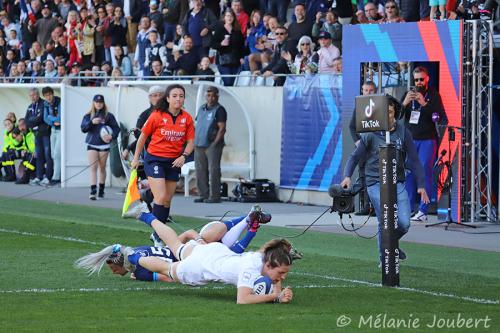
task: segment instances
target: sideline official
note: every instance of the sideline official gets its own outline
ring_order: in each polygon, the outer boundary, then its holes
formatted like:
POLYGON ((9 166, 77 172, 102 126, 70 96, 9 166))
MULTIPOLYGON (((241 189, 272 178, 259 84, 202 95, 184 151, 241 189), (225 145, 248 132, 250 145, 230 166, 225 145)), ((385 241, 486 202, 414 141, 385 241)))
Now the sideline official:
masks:
POLYGON ((206 94, 206 103, 199 110, 196 118, 195 135, 195 164, 197 181, 197 185, 200 197, 194 200, 195 202, 216 203, 220 203, 221 187, 221 160, 224 144, 224 135, 226 131, 227 112, 223 106, 219 104, 219 90, 215 87, 208 87, 206 94))

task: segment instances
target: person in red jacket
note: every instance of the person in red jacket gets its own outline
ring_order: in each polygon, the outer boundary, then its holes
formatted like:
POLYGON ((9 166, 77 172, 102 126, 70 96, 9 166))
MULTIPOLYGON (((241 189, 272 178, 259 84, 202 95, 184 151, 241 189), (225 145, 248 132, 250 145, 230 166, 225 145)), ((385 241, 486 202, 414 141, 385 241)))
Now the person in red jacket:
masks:
POLYGON ((166 100, 161 100, 149 117, 142 129, 142 133, 138 139, 134 158, 131 164, 132 168, 137 168, 140 155, 147 139, 151 137, 144 159, 144 169, 154 197, 153 213, 161 222, 166 223, 170 213, 171 201, 176 188, 176 184, 180 177, 181 168, 194 148, 194 122, 189 113, 183 109, 185 97, 185 90, 181 85, 176 84, 166 87, 166 100))

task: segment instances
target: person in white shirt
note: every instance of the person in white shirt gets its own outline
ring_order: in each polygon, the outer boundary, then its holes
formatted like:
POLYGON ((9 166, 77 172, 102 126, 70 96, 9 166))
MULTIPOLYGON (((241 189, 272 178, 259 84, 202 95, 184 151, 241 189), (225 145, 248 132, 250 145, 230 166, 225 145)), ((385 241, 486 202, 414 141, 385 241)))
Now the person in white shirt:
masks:
POLYGON ((319 68, 318 72, 321 74, 326 73, 335 73, 333 65, 334 60, 340 56, 340 52, 338 48, 332 45, 332 41, 330 33, 325 31, 321 31, 318 37, 319 43, 321 47, 317 52, 319 56, 319 68))
POLYGON ((281 288, 281 284, 285 279, 292 264, 292 258, 290 252, 293 246, 285 239, 275 239, 264 244, 258 252, 247 252, 239 254, 235 253, 222 243, 203 244, 203 241, 191 241, 185 244, 180 241, 175 231, 155 218, 152 213, 144 212, 139 215, 139 220, 153 227, 155 231, 180 261, 173 263, 169 263, 154 257, 144 257, 137 253, 131 248, 124 248, 124 259, 126 264, 139 265, 152 272, 166 275, 174 281, 193 286, 204 285, 210 282, 220 282, 235 285, 237 289, 237 304, 252 304, 272 302, 289 303, 293 298, 293 293, 291 287, 281 288), (255 281, 262 276, 267 276, 273 283, 272 293, 262 295, 254 294, 253 289, 255 281))

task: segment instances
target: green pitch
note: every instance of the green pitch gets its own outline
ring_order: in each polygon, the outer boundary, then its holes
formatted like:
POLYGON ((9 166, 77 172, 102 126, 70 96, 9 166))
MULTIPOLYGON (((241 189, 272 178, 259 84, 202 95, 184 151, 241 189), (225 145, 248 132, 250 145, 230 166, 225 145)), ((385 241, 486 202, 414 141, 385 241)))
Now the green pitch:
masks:
MULTIPOLYGON (((401 285, 407 289, 383 288, 379 286, 380 274, 377 264, 376 241, 311 231, 291 242, 304 253, 304 259, 296 262, 286 282, 294 289, 295 299, 290 305, 271 304, 240 306, 235 304, 235 287, 216 284, 195 288, 174 284, 137 282, 125 277, 113 276, 105 267, 99 276, 87 277, 84 272, 72 268, 74 260, 90 252, 94 252, 109 244, 118 243, 134 246, 150 244, 148 228, 136 221, 120 219, 116 210, 25 200, 12 201, 0 197, 0 332, 267 332, 468 332, 500 332, 500 257, 498 253, 405 243, 402 244, 410 259, 401 265, 401 285)), ((252 243, 254 250, 275 234, 296 234, 297 230, 264 226, 252 243)), ((176 217, 178 231, 202 225, 206 221, 185 217, 176 217)))

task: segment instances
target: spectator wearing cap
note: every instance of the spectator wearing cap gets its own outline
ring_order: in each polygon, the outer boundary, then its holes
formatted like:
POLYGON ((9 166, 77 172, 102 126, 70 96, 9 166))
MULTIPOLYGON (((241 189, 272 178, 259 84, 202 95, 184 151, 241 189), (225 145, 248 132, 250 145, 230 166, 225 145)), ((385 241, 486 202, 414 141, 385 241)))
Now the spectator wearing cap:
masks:
POLYGON ((318 40, 320 45, 320 49, 317 52, 319 56, 319 74, 330 73, 334 73, 333 63, 335 59, 340 56, 340 52, 338 48, 332 45, 332 41, 331 36, 327 31, 321 31, 318 37, 318 40))
POLYGON ((86 134, 87 154, 90 171, 90 193, 89 200, 95 200, 104 198, 105 191, 106 171, 106 165, 112 140, 117 138, 120 132, 120 128, 114 116, 109 112, 104 100, 103 95, 94 95, 91 108, 85 115, 82 120, 81 127, 81 131, 86 134), (112 134, 109 134, 108 127, 111 128, 112 134), (99 180, 96 174, 99 168, 99 180), (97 193, 97 184, 99 181, 99 190, 97 193))
POLYGON ((385 16, 381 21, 381 23, 401 23, 406 21, 401 17, 400 16, 400 12, 399 8, 397 4, 394 0, 390 0, 385 3, 384 7, 385 11, 385 16))
POLYGON ((45 123, 51 127, 50 141, 51 153, 51 157, 53 161, 54 170, 50 185, 56 184, 60 182, 61 168, 61 119, 60 108, 61 100, 59 96, 54 96, 54 90, 50 87, 44 87, 42 90, 42 94, 45 99, 44 104, 44 113, 43 118, 45 123))
POLYGON ((244 8, 241 0, 232 0, 231 3, 231 8, 235 15, 241 29, 241 33, 246 37, 247 33, 247 28, 249 24, 249 18, 248 14, 244 11, 244 8))
POLYGON ((114 51, 114 46, 122 46, 125 55, 129 54, 128 53, 126 37, 127 29, 127 22, 123 15, 123 10, 119 7, 115 7, 113 19, 110 23, 107 33, 111 36, 111 46, 110 48, 111 62, 114 68, 117 66, 114 51))
POLYGON ((336 5, 335 10, 338 15, 338 20, 341 25, 350 25, 353 17, 353 5, 351 1, 352 0, 336 0, 336 5))
POLYGON ((311 37, 312 35, 312 28, 313 22, 307 17, 306 12, 306 8, 304 3, 299 2, 295 4, 294 11, 296 21, 292 22, 288 27, 288 36, 294 45, 296 45, 301 37, 305 35, 311 37))
POLYGON ((297 48, 298 52, 294 60, 289 52, 284 52, 283 57, 286 61, 291 73, 294 74, 313 74, 317 72, 318 68, 318 60, 319 58, 317 53, 313 51, 314 49, 314 44, 309 36, 302 36, 297 44, 297 48))
POLYGON ((33 32, 37 35, 37 40, 41 45, 45 45, 49 41, 51 37, 51 33, 58 25, 58 20, 54 17, 52 17, 52 13, 50 8, 48 4, 44 4, 41 12, 42 14, 42 18, 38 19, 32 28, 33 32))
MULTIPOLYGON (((137 120, 135 128, 133 129, 133 133, 136 139, 137 140, 141 134, 141 130, 159 101, 163 99, 165 91, 165 89, 158 85, 150 86, 148 93, 149 103, 149 107, 142 112, 139 116, 137 120)), ((134 141, 123 151, 122 156, 125 160, 128 160, 129 154, 130 152, 134 153, 137 141, 134 141)), ((151 140, 147 140, 145 144, 146 150, 150 141, 151 140)))
POLYGON ((49 185, 53 174, 53 162, 51 157, 50 144, 50 137, 51 131, 50 126, 43 121, 44 109, 44 100, 41 99, 37 88, 31 88, 29 91, 29 95, 31 102, 27 109, 25 117, 28 128, 32 129, 35 135, 36 174, 36 178, 31 181, 29 185, 49 185))
POLYGON ((136 47, 134 57, 134 66, 139 67, 138 76, 140 77, 149 76, 149 68, 145 65, 146 59, 146 51, 149 47, 150 43, 149 36, 150 31, 152 30, 150 26, 150 21, 149 17, 145 16, 141 18, 139 26, 139 31, 136 37, 136 47))
POLYGON ((198 192, 200 197, 194 200, 195 202, 216 203, 220 202, 221 186, 221 170, 220 166, 224 144, 224 135, 226 131, 227 113, 224 107, 219 104, 219 90, 215 87, 209 87, 206 92, 206 103, 202 105, 197 114, 195 129, 195 166, 198 192))
MULTIPOLYGON (((244 39, 238 22, 234 12, 230 9, 227 9, 224 14, 222 19, 217 26, 214 33, 212 47, 218 51, 217 59, 217 63, 219 71, 222 75, 233 75, 238 74, 239 68, 243 57, 244 39)), ((232 77, 222 77, 225 86, 232 86, 236 78, 232 77)))
POLYGON ((337 19, 337 14, 332 10, 330 10, 325 13, 319 12, 316 15, 316 20, 313 25, 312 32, 312 37, 318 38, 321 31, 326 31, 331 35, 332 39, 332 44, 336 47, 341 51, 342 37, 342 26, 337 19))
POLYGON ((211 10, 204 7, 202 0, 190 0, 190 5, 193 5, 192 9, 188 11, 182 23, 185 33, 191 36, 193 40, 194 52, 196 52, 199 58, 207 55, 212 42, 212 34, 218 23, 217 18, 211 10))

